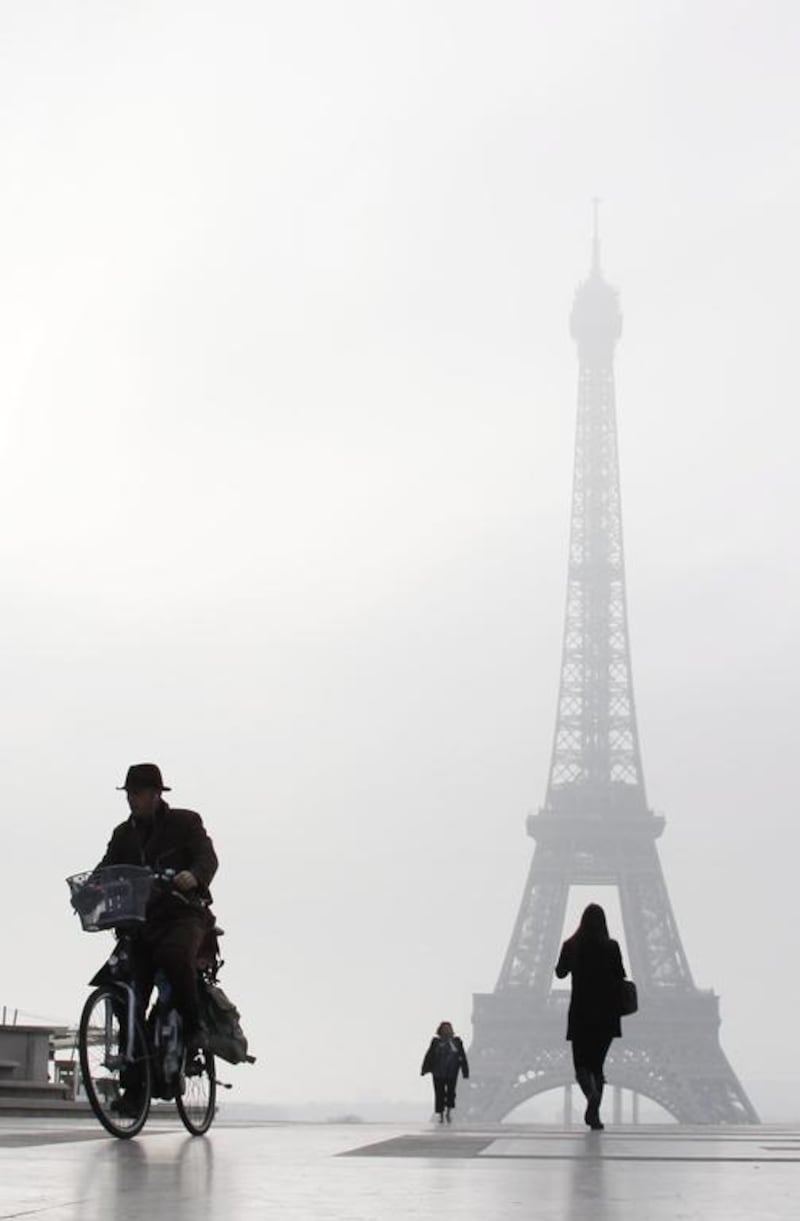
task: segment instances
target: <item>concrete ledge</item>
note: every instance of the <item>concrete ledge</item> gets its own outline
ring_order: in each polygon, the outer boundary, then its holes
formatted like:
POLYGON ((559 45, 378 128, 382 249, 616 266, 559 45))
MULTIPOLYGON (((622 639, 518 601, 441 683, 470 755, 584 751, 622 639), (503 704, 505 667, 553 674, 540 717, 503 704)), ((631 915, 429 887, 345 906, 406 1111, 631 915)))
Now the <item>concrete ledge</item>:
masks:
POLYGON ((86 1101, 75 1101, 64 1098, 62 1093, 60 1097, 33 1097, 29 1096, 5 1097, 0 1096, 0 1118, 5 1116, 16 1117, 28 1116, 36 1118, 57 1117, 69 1117, 84 1118, 91 1113, 91 1109, 86 1101))
POLYGON ((21 1096, 36 1098, 51 1098, 57 1100, 67 1100, 68 1096, 64 1086, 47 1081, 35 1081, 20 1079, 0 1079, 0 1103, 6 1098, 13 1098, 21 1096))

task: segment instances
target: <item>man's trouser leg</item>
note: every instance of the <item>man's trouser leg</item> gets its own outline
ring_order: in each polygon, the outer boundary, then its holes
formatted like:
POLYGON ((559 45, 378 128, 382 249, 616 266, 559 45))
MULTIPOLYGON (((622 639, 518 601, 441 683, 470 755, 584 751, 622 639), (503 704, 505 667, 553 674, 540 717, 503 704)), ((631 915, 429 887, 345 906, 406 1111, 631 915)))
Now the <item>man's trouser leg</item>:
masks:
MULTIPOLYGON (((153 985, 154 968, 151 957, 150 948, 143 938, 139 937, 133 940, 131 947, 130 971, 137 998, 136 1015, 144 1030, 146 1012, 153 985)), ((120 1074, 120 1084, 127 1099, 137 1101, 142 1091, 144 1070, 140 1060, 124 1066, 120 1074)), ((120 1025, 121 1040, 127 1040, 127 1009, 121 1005, 116 1015, 120 1025)), ((146 1049, 140 1046, 136 1049, 141 1057, 146 1054, 146 1049)), ((127 1047, 126 1041, 123 1046, 127 1047)))
POLYGON ((197 961, 198 951, 206 930, 206 924, 202 913, 187 912, 186 916, 179 917, 153 930, 151 937, 152 959, 154 966, 163 969, 172 987, 172 1001, 182 1017, 184 1026, 184 1037, 187 1041, 195 1035, 200 1025, 199 1000, 197 981, 197 961))

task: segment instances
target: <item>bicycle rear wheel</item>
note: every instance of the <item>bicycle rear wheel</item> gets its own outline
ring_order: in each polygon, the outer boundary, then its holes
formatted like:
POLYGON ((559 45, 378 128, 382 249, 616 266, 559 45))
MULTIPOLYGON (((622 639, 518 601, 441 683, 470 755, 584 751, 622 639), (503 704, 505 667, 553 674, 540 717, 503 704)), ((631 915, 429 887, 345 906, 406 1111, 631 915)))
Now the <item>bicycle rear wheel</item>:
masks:
POLYGON ((179 1115, 186 1129, 193 1135, 201 1135, 208 1131, 214 1119, 216 1111, 216 1085, 214 1056, 209 1052, 201 1049, 188 1059, 182 1078, 182 1087, 176 1096, 176 1104, 179 1115))
POLYGON ((128 997, 123 991, 112 986, 100 986, 88 997, 82 1013, 79 1030, 79 1055, 83 1084, 94 1114, 110 1134, 122 1139, 135 1136, 145 1124, 150 1107, 151 1093, 150 1065, 144 1032, 140 1022, 135 1019, 133 1061, 126 1059, 128 997))

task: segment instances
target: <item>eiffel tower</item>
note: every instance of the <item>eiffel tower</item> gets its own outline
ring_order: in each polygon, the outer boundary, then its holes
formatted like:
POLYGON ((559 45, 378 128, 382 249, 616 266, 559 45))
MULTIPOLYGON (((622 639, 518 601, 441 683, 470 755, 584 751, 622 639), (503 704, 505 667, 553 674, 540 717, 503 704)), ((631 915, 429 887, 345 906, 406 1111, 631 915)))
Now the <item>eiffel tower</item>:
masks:
POLYGON ((640 1013, 623 1021, 623 1038, 614 1042, 606 1065, 610 1083, 653 1100, 682 1123, 758 1123, 758 1117, 720 1047, 718 996, 695 986, 673 914, 655 844, 665 822, 647 806, 636 720, 628 634, 613 365, 614 348, 622 329, 617 293, 601 275, 596 203, 591 274, 576 291, 570 322, 579 358, 578 400, 565 625, 555 734, 544 808, 527 818, 527 833, 537 842, 517 919, 494 992, 474 995, 469 1118, 497 1122, 530 1097, 573 1082, 570 1048, 565 1040, 567 992, 552 987, 571 885, 617 887, 629 961, 626 967, 639 988, 640 1013))

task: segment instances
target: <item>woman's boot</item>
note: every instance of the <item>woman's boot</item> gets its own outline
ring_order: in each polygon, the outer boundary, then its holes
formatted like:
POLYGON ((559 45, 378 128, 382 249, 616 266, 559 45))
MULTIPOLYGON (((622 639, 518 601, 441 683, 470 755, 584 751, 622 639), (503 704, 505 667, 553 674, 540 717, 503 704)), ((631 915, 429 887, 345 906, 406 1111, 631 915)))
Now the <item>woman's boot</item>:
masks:
POLYGON ((584 1123, 593 1128, 599 1120, 598 1114, 599 1102, 594 1076, 587 1068, 576 1069, 576 1081, 587 1100, 587 1106, 584 1116, 584 1123))
POLYGON ((593 1093, 586 1111, 585 1120, 592 1130, 604 1130, 604 1125, 600 1119, 599 1110, 602 1099, 604 1083, 604 1079, 602 1075, 590 1074, 593 1088, 593 1093))

